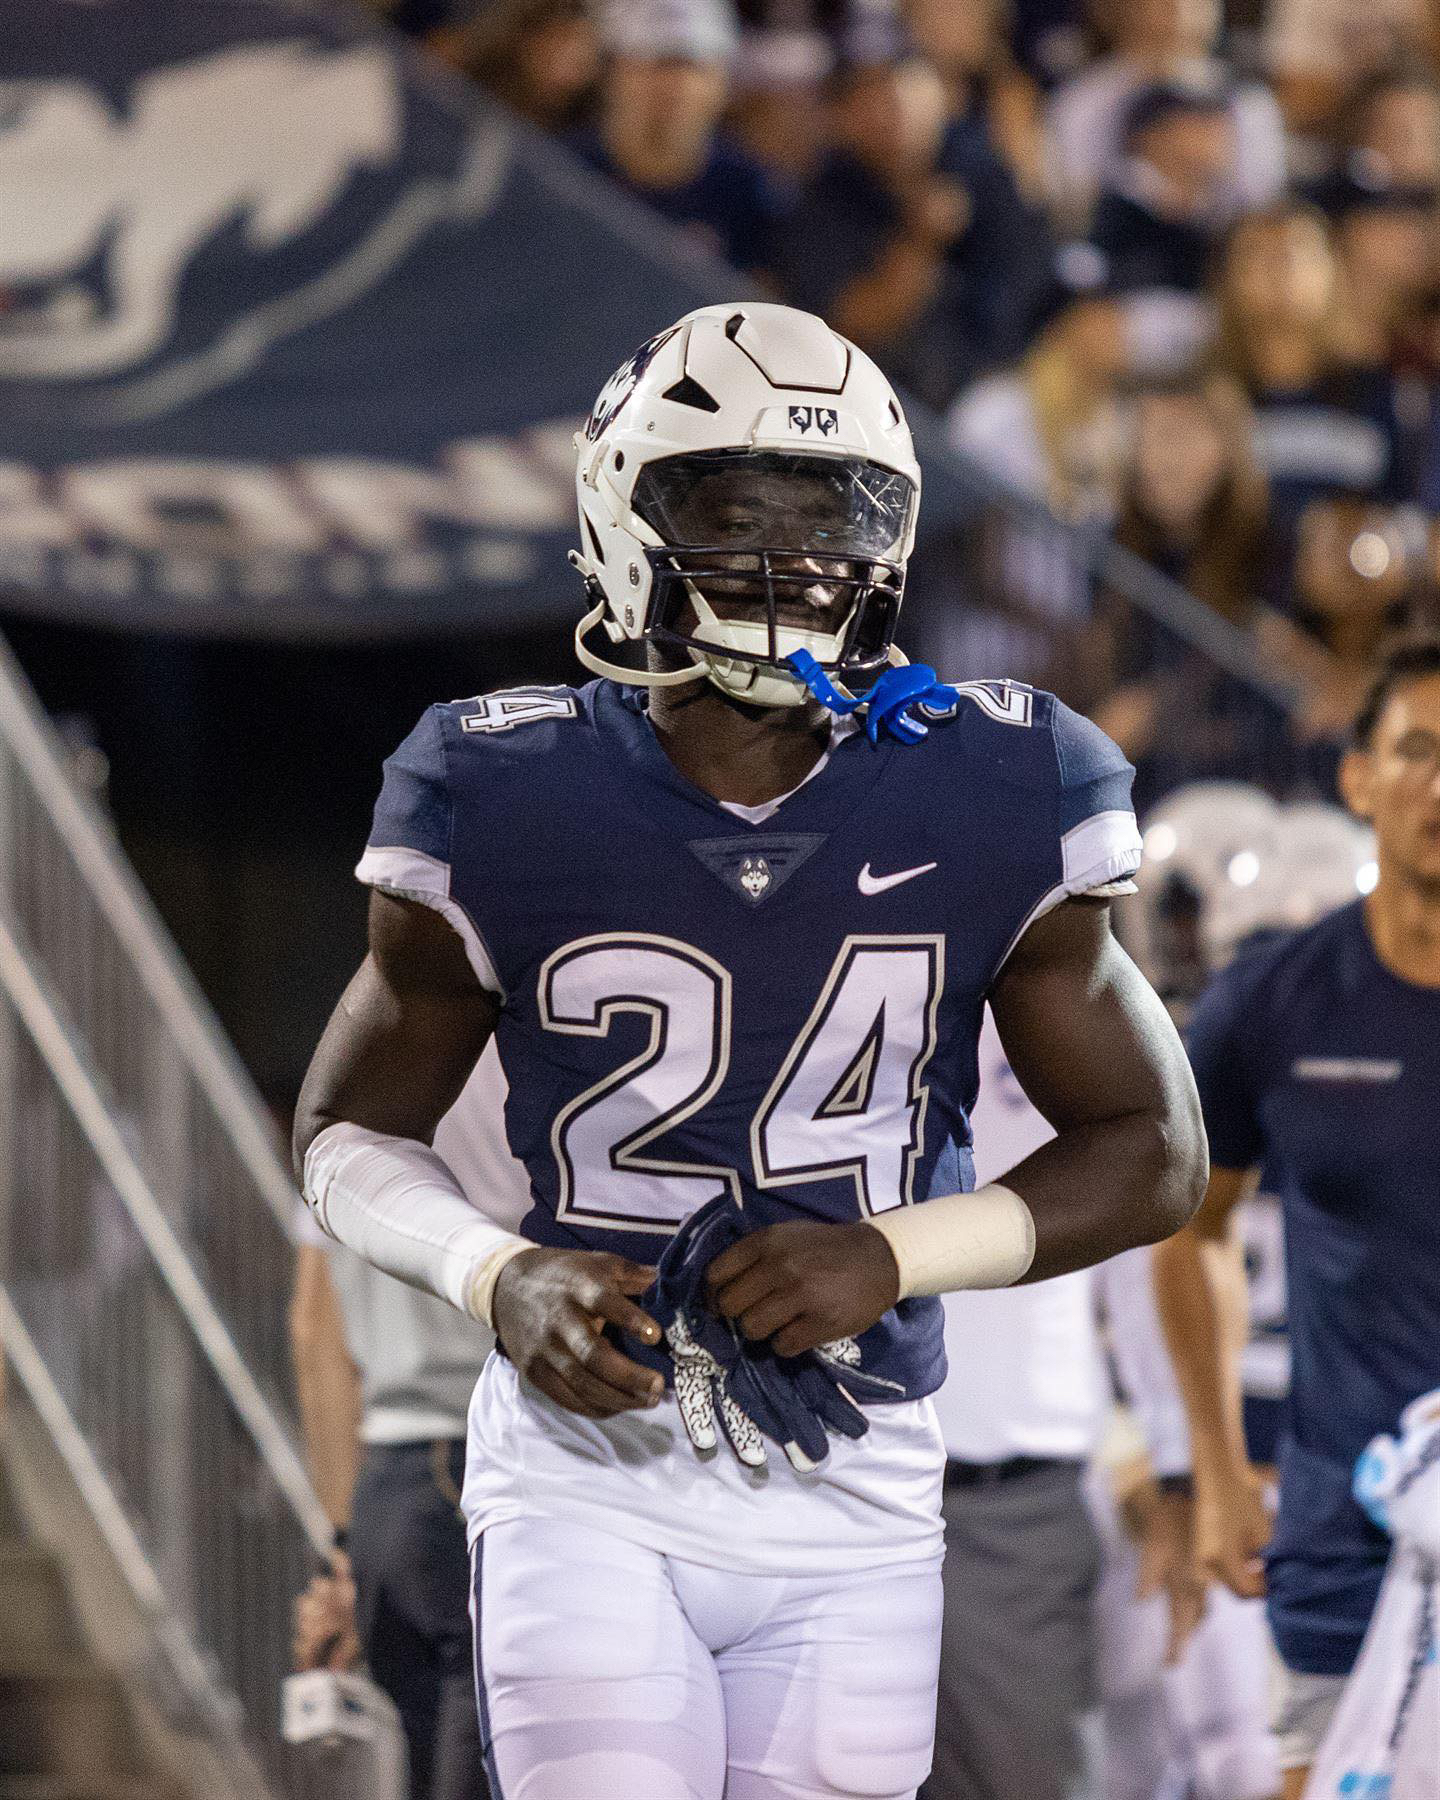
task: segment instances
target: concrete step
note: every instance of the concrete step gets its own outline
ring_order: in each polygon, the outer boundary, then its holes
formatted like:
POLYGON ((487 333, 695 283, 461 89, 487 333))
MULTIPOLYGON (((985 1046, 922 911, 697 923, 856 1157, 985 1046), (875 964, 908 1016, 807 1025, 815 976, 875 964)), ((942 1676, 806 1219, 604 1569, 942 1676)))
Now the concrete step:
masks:
POLYGON ((2 1467, 0 1469, 0 1544, 21 1540, 27 1536, 26 1527, 2 1467))
POLYGON ((36 1663, 52 1662, 63 1653, 80 1654, 81 1641, 63 1575, 57 1560, 45 1550, 28 1545, 0 1540, 0 1670, 22 1670, 36 1663))
POLYGON ((146 1768, 119 1685, 107 1671, 72 1662, 56 1663, 50 1667, 0 1673, 0 1784, 20 1778, 51 1777, 68 1791, 104 1791, 117 1779, 127 1782, 143 1778, 146 1768))
POLYGON ((0 1779, 0 1800, 175 1800, 173 1795, 150 1779, 115 1779, 102 1786, 78 1786, 55 1776, 21 1776, 0 1779))

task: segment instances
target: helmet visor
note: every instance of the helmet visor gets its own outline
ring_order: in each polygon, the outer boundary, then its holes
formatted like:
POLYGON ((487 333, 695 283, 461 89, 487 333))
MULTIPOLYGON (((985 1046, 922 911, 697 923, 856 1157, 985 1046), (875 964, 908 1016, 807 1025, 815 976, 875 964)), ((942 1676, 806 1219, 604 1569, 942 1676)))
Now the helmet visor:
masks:
POLYGON ((631 506, 663 541, 645 551, 654 575, 647 633, 654 640, 712 654, 723 648, 705 633, 704 610, 730 625, 752 628, 749 647, 726 646, 727 657, 780 665, 789 649, 814 647, 824 668, 854 674, 882 665, 887 658, 903 586, 901 553, 909 538, 916 500, 915 484, 903 475, 863 458, 727 449, 666 458, 646 466, 636 480, 631 506))
POLYGON ((719 450, 667 457, 647 464, 636 478, 632 507, 668 546, 740 553, 764 550, 829 558, 896 559, 908 540, 916 503, 915 484, 906 476, 867 459, 769 451, 719 450))

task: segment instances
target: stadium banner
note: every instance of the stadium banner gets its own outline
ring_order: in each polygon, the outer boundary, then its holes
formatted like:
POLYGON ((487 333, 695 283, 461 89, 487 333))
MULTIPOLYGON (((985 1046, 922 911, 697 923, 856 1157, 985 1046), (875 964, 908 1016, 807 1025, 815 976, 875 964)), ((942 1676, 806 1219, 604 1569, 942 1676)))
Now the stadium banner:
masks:
MULTIPOLYGON (((744 285, 684 239, 357 11, 263 0, 0 0, 0 605, 69 621, 196 634, 324 639, 549 624, 575 615, 580 597, 563 555, 573 540, 573 432, 607 373, 649 335, 695 305, 743 295, 744 285)), ((926 525, 952 520, 973 504, 943 456, 927 458, 926 525)))

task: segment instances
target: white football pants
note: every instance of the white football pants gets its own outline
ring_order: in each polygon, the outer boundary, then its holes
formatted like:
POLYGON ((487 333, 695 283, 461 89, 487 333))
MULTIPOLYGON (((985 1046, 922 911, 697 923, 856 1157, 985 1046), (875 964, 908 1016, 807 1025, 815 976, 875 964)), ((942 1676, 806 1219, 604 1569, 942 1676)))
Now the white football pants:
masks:
POLYGON ((1122 1525, 1105 1481, 1097 1472, 1090 1486, 1091 1509, 1106 1552, 1095 1612, 1106 1735, 1107 1800, 1147 1800, 1177 1794, 1192 1794, 1196 1800, 1265 1800, 1280 1788, 1278 1751, 1268 1718, 1269 1637, 1262 1601, 1242 1601, 1216 1585, 1210 1588, 1205 1618, 1189 1640, 1178 1668, 1165 1667, 1169 1609, 1161 1596, 1137 1600, 1138 1558, 1122 1525))
POLYGON ((942 1601, 939 1561, 820 1579, 734 1573, 666 1557, 587 1526, 548 1517, 495 1524, 483 1533, 474 1552, 477 1688, 494 1800, 911 1800, 929 1769, 934 1731, 942 1601))

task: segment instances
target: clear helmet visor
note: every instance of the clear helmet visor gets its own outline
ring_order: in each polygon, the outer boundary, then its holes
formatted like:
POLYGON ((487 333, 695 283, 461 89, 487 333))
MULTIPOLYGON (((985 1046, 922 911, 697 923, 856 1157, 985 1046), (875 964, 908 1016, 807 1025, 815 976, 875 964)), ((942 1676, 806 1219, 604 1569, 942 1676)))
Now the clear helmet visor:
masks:
POLYGON ((821 662, 838 669, 874 667, 885 661, 903 584, 902 552, 909 540, 917 497, 912 480, 865 458, 726 449, 660 459, 641 470, 630 504, 663 543, 648 553, 655 575, 651 635, 693 648, 718 648, 706 631, 707 619, 725 621, 727 648, 753 661, 776 662, 799 644, 833 649, 821 662))
POLYGON ((868 460, 770 451, 720 450, 669 457, 647 464, 636 480, 631 506, 667 545, 895 560, 907 541, 916 503, 915 484, 906 476, 868 460))

